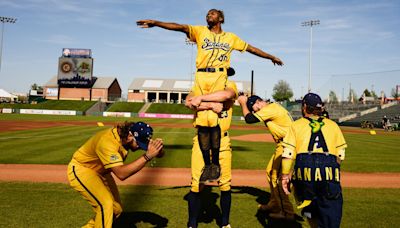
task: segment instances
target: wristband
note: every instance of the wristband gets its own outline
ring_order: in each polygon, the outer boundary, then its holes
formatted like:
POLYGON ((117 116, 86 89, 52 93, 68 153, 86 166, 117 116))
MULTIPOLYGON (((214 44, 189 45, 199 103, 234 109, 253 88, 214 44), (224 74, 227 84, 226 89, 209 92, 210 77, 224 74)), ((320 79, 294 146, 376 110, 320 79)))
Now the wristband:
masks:
POLYGON ((146 152, 144 155, 143 153, 143 156, 147 162, 151 160, 151 158, 147 156, 146 152))

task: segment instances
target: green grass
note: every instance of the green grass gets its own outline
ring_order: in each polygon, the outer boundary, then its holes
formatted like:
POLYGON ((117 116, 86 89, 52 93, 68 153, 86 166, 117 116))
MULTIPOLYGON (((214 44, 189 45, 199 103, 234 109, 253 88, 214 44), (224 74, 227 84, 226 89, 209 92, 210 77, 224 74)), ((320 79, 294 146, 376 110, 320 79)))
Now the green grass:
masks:
POLYGON ((95 101, 79 101, 59 100, 47 100, 47 101, 36 104, 16 104, 0 103, 0 108, 4 108, 23 109, 40 109, 59 110, 72 110, 81 111, 81 112, 85 111, 95 104, 97 102, 95 101))
POLYGON ((187 108, 186 108, 184 104, 169 104, 157 103, 153 103, 146 112, 149 113, 158 113, 177 114, 193 114, 193 111, 187 108))
MULTIPOLYGON (((0 209, 2 216, 0 227, 79 227, 84 225, 94 214, 88 203, 75 191, 65 184, 6 182, 0 182, 0 199, 2 203, 0 209)), ((121 197, 124 206, 124 212, 119 221, 120 227, 185 227, 187 220, 187 202, 184 197, 189 191, 189 187, 126 186, 119 186, 121 197)), ((345 188, 344 193, 344 207, 342 227, 360 228, 369 227, 391 228, 400 223, 400 199, 393 196, 400 195, 400 189, 355 189, 345 188)), ((263 227, 262 223, 271 223, 276 221, 269 221, 262 217, 258 221, 256 208, 259 202, 265 202, 269 197, 269 193, 264 189, 249 187, 234 187, 232 191, 231 223, 232 227, 263 227)), ((210 202, 204 208, 207 212, 200 217, 199 222, 200 227, 217 227, 215 218, 219 211, 219 188, 206 188, 202 195, 203 201, 210 202)), ((293 224, 281 223, 278 227, 293 227, 293 224)), ((303 226, 308 227, 305 222, 300 222, 303 226)))
MULTIPOLYGON (((38 164, 67 164, 75 151, 81 145, 91 136, 96 132, 105 127, 97 127, 94 121, 93 126, 69 126, 21 131, 6 132, 0 133, 0 163, 11 163, 23 164, 27 163, 38 164)), ((342 166, 342 171, 363 172, 400 172, 400 156, 398 156, 398 141, 400 132, 390 133, 378 132, 378 135, 345 133, 345 137, 348 143, 349 147, 346 152, 346 159, 342 166)), ((154 137, 164 138, 165 148, 167 155, 162 159, 157 159, 154 166, 159 167, 190 167, 190 160, 192 143, 192 139, 195 134, 195 130, 191 128, 154 127, 154 137)), ((232 165, 234 169, 265 169, 266 166, 274 150, 274 143, 258 142, 248 142, 232 140, 233 156, 232 165)), ((265 128, 256 129, 250 128, 245 130, 238 130, 234 129, 230 131, 230 136, 258 133, 266 133, 265 128)), ((181 123, 190 123, 190 120, 179 120, 149 119, 145 120, 151 124, 154 123, 172 122, 178 125, 181 123)), ((141 155, 141 152, 130 153, 127 162, 131 161, 141 155)), ((129 120, 137 121, 138 119, 129 118, 129 120)), ((119 121, 110 118, 116 123, 119 121)))
POLYGON ((106 110, 109 112, 127 112, 138 113, 140 109, 144 104, 145 103, 127 102, 117 102, 113 104, 106 110))

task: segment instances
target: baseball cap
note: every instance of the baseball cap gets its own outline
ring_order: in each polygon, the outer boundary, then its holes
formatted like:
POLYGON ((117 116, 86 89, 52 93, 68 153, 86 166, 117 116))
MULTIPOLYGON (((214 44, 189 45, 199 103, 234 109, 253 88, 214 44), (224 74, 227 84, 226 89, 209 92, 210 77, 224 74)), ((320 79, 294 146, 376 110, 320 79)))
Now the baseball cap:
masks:
POLYGON ((254 95, 250 96, 247 100, 247 103, 246 104, 249 111, 251 112, 255 111, 253 109, 253 105, 255 104, 257 100, 262 100, 262 98, 260 98, 260 97, 256 95, 254 95))
POLYGON ((307 105, 308 106, 313 107, 322 108, 323 106, 324 105, 320 96, 314 93, 309 93, 305 95, 302 101, 302 103, 307 105))
POLYGON ((133 135, 140 149, 147 150, 148 148, 148 144, 152 136, 153 132, 153 130, 151 126, 150 125, 143 122, 137 122, 130 127, 130 131, 133 135))

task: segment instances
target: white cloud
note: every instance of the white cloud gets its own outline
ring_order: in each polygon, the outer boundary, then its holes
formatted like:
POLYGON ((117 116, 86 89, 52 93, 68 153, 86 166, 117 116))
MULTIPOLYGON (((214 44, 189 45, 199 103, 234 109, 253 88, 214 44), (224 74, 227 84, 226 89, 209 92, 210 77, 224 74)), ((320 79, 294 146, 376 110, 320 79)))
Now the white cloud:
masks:
POLYGON ((63 35, 52 35, 46 39, 40 40, 37 41, 41 42, 45 42, 53 44, 64 45, 73 44, 71 43, 76 43, 76 40, 73 38, 69 36, 63 35))

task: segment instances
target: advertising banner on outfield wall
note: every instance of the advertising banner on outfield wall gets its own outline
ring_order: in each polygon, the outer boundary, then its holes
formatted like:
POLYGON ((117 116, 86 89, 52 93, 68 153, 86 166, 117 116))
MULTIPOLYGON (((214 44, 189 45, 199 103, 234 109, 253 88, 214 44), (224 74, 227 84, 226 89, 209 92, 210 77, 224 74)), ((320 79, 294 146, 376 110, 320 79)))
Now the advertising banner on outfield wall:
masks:
POLYGON ((36 109, 20 109, 20 113, 23 114, 38 114, 55 115, 76 115, 77 113, 76 111, 72 110, 54 110, 36 109))

